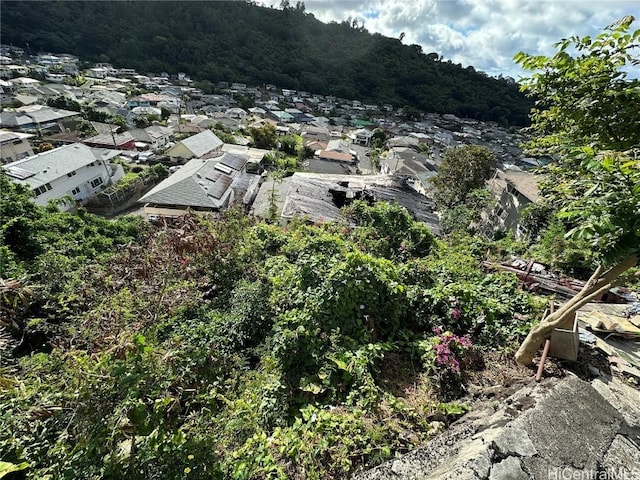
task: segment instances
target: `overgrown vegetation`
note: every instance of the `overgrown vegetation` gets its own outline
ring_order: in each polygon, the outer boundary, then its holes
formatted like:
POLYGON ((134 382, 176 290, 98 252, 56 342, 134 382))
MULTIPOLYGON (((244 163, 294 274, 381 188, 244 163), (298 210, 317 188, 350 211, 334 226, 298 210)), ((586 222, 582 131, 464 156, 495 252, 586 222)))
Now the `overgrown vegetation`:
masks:
POLYGON ((484 247, 469 239, 443 244, 398 205, 354 203, 343 214, 351 221, 313 225, 297 222, 288 229, 256 222, 234 211, 217 218, 190 215, 173 224, 150 226, 128 217, 110 222, 82 212, 76 216, 34 206, 23 189, 8 182, 2 175, 3 245, 3 278, 19 279, 3 286, 3 328, 12 332, 13 340, 3 344, 0 396, 0 458, 21 470, 22 478, 310 478, 345 477, 424 443, 434 432, 429 420, 436 411, 449 415, 464 413, 464 407, 451 402, 464 392, 466 372, 477 367, 477 352, 516 341, 535 315, 535 303, 509 274, 485 274, 478 266, 484 247))

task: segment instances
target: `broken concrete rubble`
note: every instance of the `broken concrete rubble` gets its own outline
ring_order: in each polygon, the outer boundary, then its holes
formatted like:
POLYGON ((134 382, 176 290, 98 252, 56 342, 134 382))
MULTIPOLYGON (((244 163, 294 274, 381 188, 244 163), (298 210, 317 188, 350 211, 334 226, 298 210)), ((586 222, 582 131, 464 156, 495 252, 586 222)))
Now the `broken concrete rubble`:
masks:
POLYGON ((420 479, 429 480, 458 479, 485 480, 571 478, 640 478, 640 392, 624 384, 617 378, 602 376, 590 383, 573 376, 562 379, 550 378, 539 384, 533 382, 521 389, 497 407, 493 404, 478 405, 475 411, 460 420, 447 431, 437 436, 422 448, 356 476, 354 480, 420 479), (608 474, 617 476, 601 477, 608 474))

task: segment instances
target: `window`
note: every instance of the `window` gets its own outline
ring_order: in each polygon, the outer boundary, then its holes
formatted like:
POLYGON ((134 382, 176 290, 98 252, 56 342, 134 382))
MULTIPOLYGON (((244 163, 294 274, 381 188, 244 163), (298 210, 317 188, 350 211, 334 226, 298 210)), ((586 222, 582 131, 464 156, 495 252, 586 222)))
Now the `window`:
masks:
POLYGON ((80 187, 78 187, 74 188, 71 192, 73 196, 74 194, 74 196, 80 194, 80 187))
POLYGON ((507 218, 508 214, 504 209, 497 205, 494 211, 497 216, 503 220, 504 220, 507 218))
POLYGON ((76 175, 76 171, 72 171, 68 173, 67 174, 68 177, 72 177, 76 175))
POLYGON ((44 185, 36 188, 35 190, 34 188, 34 192, 36 196, 39 196, 48 191, 52 190, 52 185, 51 187, 50 183, 48 183, 44 185))
POLYGON ((103 180, 101 177, 97 177, 97 178, 91 181, 90 183, 93 189, 94 188, 95 188, 102 184, 103 184, 103 180))

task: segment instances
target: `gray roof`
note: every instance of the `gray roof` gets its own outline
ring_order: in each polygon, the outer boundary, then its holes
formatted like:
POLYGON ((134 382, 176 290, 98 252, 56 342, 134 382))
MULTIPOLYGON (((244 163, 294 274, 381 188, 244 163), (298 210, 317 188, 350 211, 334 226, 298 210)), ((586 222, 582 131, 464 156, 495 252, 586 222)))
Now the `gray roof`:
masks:
POLYGON ((128 130, 120 134, 116 134, 104 133, 84 139, 83 142, 88 144, 107 145, 116 147, 123 144, 127 143, 134 139, 134 138, 128 130))
POLYGON ((173 128, 166 127, 159 125, 154 125, 146 128, 145 130, 148 135, 153 138, 161 138, 166 135, 173 135, 173 128))
POLYGON ((0 145, 8 142, 12 142, 16 140, 26 139, 34 137, 36 135, 17 132, 8 131, 4 130, 0 130, 0 145))
POLYGON ((4 167, 10 177, 15 181, 19 183, 28 185, 33 188, 36 188, 66 175, 71 172, 94 162, 99 158, 91 148, 80 143, 76 143, 51 150, 23 159, 8 164, 4 167))
POLYGON ((182 140, 182 144, 193 153, 195 157, 200 157, 222 146, 223 142, 210 130, 206 130, 197 134, 182 140))
POLYGON ((441 230, 433 202, 416 192, 401 179, 393 176, 381 175, 346 175, 301 173, 297 172, 290 179, 282 212, 282 217, 291 218, 295 216, 306 217, 315 222, 331 220, 341 218, 340 208, 343 206, 336 204, 335 198, 342 196, 347 199, 366 197, 375 201, 396 202, 404 207, 418 220, 426 224, 435 234, 439 234, 441 230))
POLYGON ((59 120, 73 116, 80 115, 80 113, 66 110, 50 108, 51 107, 37 105, 29 107, 27 110, 19 111, 5 111, 0 113, 0 124, 8 127, 12 126, 16 127, 33 123, 38 124, 59 120))
POLYGON ((32 119, 24 113, 4 111, 0 113, 0 125, 4 127, 18 127, 23 125, 27 125, 33 123, 32 119))
POLYGON ((138 202, 151 204, 219 209, 224 205, 231 192, 232 184, 250 157, 226 153, 222 156, 210 159, 201 159, 197 158, 191 160, 141 198, 138 202))

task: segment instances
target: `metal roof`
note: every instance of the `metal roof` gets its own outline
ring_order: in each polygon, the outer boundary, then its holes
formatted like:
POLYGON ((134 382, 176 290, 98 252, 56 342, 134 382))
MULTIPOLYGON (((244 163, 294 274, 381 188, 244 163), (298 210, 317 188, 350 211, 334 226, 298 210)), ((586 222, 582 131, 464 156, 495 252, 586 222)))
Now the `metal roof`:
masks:
POLYGON ((296 216, 305 217, 314 222, 319 222, 341 218, 340 205, 336 205, 333 194, 338 191, 355 198, 362 195, 367 195, 377 201, 396 202, 404 207, 419 221, 424 223, 436 234, 440 234, 440 226, 433 202, 427 198, 411 189, 404 181, 394 176, 380 175, 350 175, 320 174, 296 172, 289 180, 282 212, 282 217, 291 218, 296 216))

